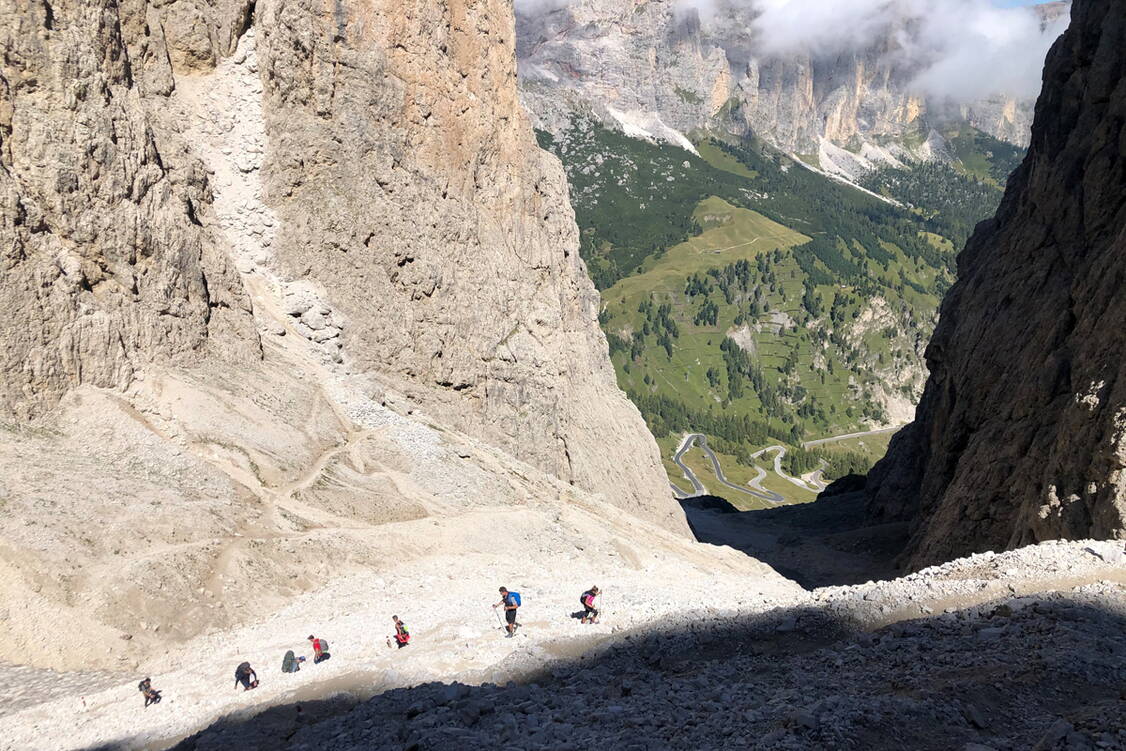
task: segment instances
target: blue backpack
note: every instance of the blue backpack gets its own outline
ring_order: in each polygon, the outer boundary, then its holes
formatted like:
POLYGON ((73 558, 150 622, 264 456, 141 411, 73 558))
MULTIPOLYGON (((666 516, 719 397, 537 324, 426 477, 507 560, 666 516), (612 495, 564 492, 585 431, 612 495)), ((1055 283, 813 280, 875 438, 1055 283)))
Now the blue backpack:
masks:
POLYGON ((510 591, 506 598, 506 604, 515 604, 517 607, 522 606, 521 596, 518 592, 510 591))

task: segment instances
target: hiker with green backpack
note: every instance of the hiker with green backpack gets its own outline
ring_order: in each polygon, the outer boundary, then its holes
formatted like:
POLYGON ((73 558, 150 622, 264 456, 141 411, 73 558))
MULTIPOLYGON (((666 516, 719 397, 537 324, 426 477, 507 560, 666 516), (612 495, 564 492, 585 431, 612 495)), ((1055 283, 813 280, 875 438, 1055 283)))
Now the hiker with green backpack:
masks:
POLYGON ((519 592, 510 592, 504 587, 500 587, 501 601, 491 606, 495 609, 503 605, 505 611, 507 638, 512 638, 520 624, 516 622, 517 610, 522 604, 519 592))
POLYGON ((395 642, 400 649, 409 645, 411 636, 407 627, 396 614, 392 616, 395 629, 395 642))
POLYGON ((300 671, 300 665, 307 659, 303 656, 296 656, 292 649, 285 653, 281 669, 283 673, 292 673, 300 671))

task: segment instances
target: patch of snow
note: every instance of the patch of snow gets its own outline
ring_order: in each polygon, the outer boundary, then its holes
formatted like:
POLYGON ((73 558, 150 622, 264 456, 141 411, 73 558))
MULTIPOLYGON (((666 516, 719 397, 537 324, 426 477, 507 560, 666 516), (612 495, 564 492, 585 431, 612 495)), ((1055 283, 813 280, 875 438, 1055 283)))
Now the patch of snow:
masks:
POLYGON ((905 164, 896 156, 898 154, 902 155, 902 150, 898 149, 893 150, 870 142, 865 141, 861 147, 860 155, 869 162, 875 166, 884 166, 896 168, 904 168, 905 164))
POLYGON ((664 123, 658 114, 635 111, 625 112, 608 105, 607 112, 618 124, 626 135, 654 142, 668 142, 680 147, 699 157, 695 147, 685 135, 664 123))
MULTIPOLYGON (((894 206, 903 207, 900 202, 867 189, 840 175, 824 171, 805 162, 793 152, 786 155, 792 160, 792 163, 800 165, 801 167, 825 177, 847 185, 864 193, 894 206)), ((782 165, 782 172, 788 171, 788 165, 782 165)))
POLYGON ((822 137, 819 143, 818 155, 820 164, 823 171, 843 177, 847 180, 852 181, 874 170, 876 166, 870 161, 862 156, 855 154, 841 147, 822 137))

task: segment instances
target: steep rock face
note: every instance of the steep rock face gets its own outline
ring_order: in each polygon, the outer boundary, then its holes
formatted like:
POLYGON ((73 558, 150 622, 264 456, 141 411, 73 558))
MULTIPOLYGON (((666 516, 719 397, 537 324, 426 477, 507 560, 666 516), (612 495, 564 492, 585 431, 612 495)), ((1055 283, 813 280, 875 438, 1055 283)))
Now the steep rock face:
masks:
POLYGON ((79 384, 125 387, 138 367, 153 361, 188 362, 210 343, 232 358, 256 357, 257 342, 249 325, 249 303, 237 278, 204 222, 210 201, 205 174, 179 143, 154 129, 143 94, 173 76, 167 54, 130 55, 134 47, 165 50, 165 42, 150 38, 142 4, 6 2, 0 5, 2 64, 0 75, 0 242, 3 246, 0 376, 0 413, 22 417, 40 414, 68 389, 79 384), (136 31, 144 42, 126 35, 136 31))
POLYGON ((339 375, 363 373, 407 397, 404 409, 425 409, 430 418, 499 446, 518 458, 681 533, 688 529, 664 482, 657 449, 636 410, 617 389, 597 320, 598 298, 577 255, 577 236, 561 166, 537 147, 516 92, 512 9, 505 2, 454 0, 448 3, 343 3, 200 0, 49 3, 7 0, 0 7, 5 52, 0 104, 0 217, 5 252, 0 407, 7 417, 41 418, 72 388, 85 385, 127 390, 145 368, 205 366, 210 359, 260 368, 263 335, 284 336, 286 328, 268 319, 276 309, 295 314, 294 331, 327 355, 324 365, 339 375), (242 46, 238 68, 221 87, 213 74, 242 46))
MULTIPOLYGON (((493 559, 518 508, 531 511, 530 528, 556 528, 569 542, 552 553, 582 550, 585 535, 560 521, 562 509, 581 506, 618 538, 644 529, 688 547, 688 527, 666 484, 654 440, 615 383, 597 321, 597 296, 584 274, 560 164, 537 148, 516 95, 512 8, 502 0, 404 4, 202 0, 97 2, 0 0, 0 289, 3 311, 0 369, 0 645, 0 659, 48 666, 129 668, 173 642, 275 612, 318 583, 381 572, 430 555, 481 554, 493 559)), ((504 561, 541 548, 530 534, 504 561)))
POLYGON ((1049 55, 1028 158, 1012 178, 997 217, 981 224, 959 259, 959 280, 946 298, 927 358, 931 374, 914 423, 899 435, 869 478, 870 512, 882 518, 914 519, 915 527, 906 560, 913 567, 975 551, 1019 545, 1051 538, 1122 537, 1126 532, 1126 286, 1126 19, 1116 2, 1091 0, 1074 4, 1072 26, 1049 55))
POLYGON ((375 2, 327 6, 319 2, 259 3, 260 49, 268 148, 265 169, 266 200, 284 222, 275 252, 286 276, 315 280, 345 321, 343 344, 351 368, 378 372, 437 420, 484 438, 539 467, 677 529, 686 529, 665 485, 656 447, 634 407, 618 392, 597 321, 598 297, 577 254, 578 239, 561 165, 537 147, 516 92, 514 19, 506 2, 375 2))
MULTIPOLYGON (((913 33, 910 17, 891 21, 884 34, 862 48, 839 52, 771 52, 752 26, 756 13, 754 3, 714 3, 704 21, 688 4, 667 0, 573 0, 545 13, 543 4, 531 3, 531 11, 518 17, 522 89, 539 125, 556 133, 567 126, 573 112, 591 110, 604 121, 633 132, 675 142, 677 135, 704 128, 740 135, 751 131, 785 151, 818 155, 824 144, 851 149, 865 163, 881 164, 901 157, 932 158, 935 154, 904 148, 904 144, 948 123, 967 123, 1001 139, 1026 145, 1033 102, 998 96, 962 105, 930 100, 911 84, 919 65, 900 49, 900 39, 913 33)), ((1040 13, 1046 25, 1066 14, 1066 3, 1055 3, 1040 13)))

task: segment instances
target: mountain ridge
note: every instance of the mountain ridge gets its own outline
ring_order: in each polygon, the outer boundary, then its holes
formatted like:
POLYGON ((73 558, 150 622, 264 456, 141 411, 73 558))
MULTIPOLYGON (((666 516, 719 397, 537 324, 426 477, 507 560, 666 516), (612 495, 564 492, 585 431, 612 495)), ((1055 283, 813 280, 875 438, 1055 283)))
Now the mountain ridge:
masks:
MULTIPOLYGON (((611 0, 575 0, 563 3, 533 6, 517 17, 522 94, 539 128, 558 134, 576 112, 632 134, 684 145, 694 132, 703 131, 741 137, 751 133, 788 153, 817 155, 827 170, 853 178, 880 165, 896 165, 908 160, 947 160, 940 130, 949 123, 962 123, 1021 146, 1027 144, 1033 99, 996 95, 961 105, 914 90, 912 82, 918 63, 897 52, 904 39, 917 33, 917 8, 904 3, 903 19, 880 31, 867 45, 832 53, 806 50, 769 51, 754 24, 762 14, 747 3, 715 3, 706 19, 690 4, 652 0, 639 3, 611 0)), ((1037 9, 1042 26, 1059 27, 1068 5, 1055 2, 1037 9)))

